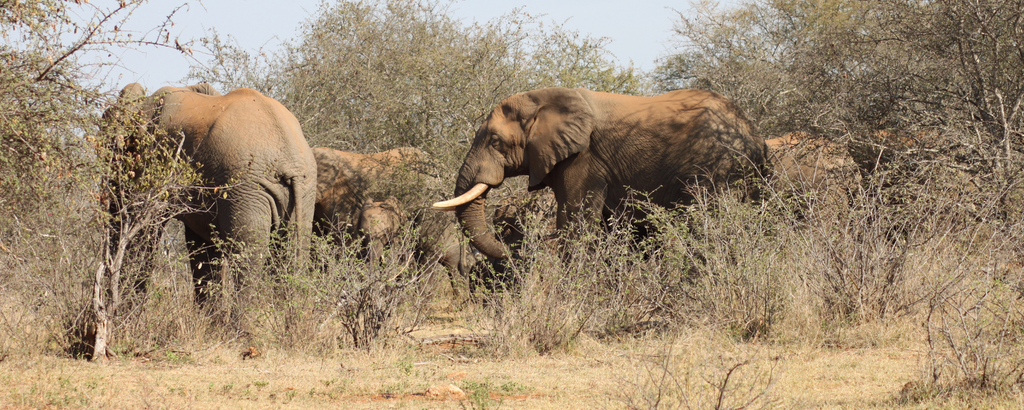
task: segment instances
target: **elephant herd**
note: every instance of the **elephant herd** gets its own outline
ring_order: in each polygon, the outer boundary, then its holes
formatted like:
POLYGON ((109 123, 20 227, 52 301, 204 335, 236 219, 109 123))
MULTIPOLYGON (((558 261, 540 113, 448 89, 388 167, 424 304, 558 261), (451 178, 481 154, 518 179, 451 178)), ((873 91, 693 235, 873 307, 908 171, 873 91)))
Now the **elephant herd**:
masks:
MULTIPOLYGON (((412 219, 419 225, 416 248, 424 257, 434 258, 454 273, 465 274, 476 260, 461 237, 463 228, 472 246, 485 256, 496 259, 509 258, 509 251, 488 227, 485 211, 488 192, 510 177, 527 174, 529 191, 552 188, 558 230, 577 218, 606 219, 625 210, 624 200, 639 192, 652 203, 664 206, 690 203, 698 189, 713 191, 724 189, 742 179, 763 174, 770 156, 786 144, 774 144, 772 152, 734 102, 710 91, 680 90, 652 97, 625 96, 582 89, 548 88, 514 94, 499 103, 478 129, 455 181, 454 199, 438 202, 412 219)), ((394 172, 410 172, 430 179, 417 168, 426 158, 417 148, 400 148, 369 155, 308 146, 297 119, 282 104, 251 89, 238 89, 222 95, 205 83, 183 88, 163 87, 147 97, 139 83, 124 87, 116 104, 104 116, 131 111, 146 121, 135 132, 152 132, 156 129, 194 164, 205 187, 227 188, 217 194, 194 195, 194 212, 181 215, 198 302, 203 304, 211 282, 228 279, 229 257, 242 244, 264 250, 276 234, 292 238, 299 255, 308 254, 311 235, 326 235, 337 242, 351 236, 362 242, 368 257, 376 260, 410 217, 395 198, 369 198, 369 185, 391 179, 394 172)), ((756 188, 745 195, 757 196, 756 188)))

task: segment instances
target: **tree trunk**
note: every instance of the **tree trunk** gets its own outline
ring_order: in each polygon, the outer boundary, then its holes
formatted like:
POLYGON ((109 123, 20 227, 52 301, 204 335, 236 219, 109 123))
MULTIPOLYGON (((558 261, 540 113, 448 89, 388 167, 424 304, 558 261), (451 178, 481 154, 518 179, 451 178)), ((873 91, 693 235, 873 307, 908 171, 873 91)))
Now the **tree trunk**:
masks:
POLYGON ((92 360, 95 361, 106 361, 107 342, 109 338, 110 321, 103 298, 103 277, 106 270, 105 264, 101 262, 99 268, 96 270, 93 297, 93 308, 95 332, 94 334, 92 360))

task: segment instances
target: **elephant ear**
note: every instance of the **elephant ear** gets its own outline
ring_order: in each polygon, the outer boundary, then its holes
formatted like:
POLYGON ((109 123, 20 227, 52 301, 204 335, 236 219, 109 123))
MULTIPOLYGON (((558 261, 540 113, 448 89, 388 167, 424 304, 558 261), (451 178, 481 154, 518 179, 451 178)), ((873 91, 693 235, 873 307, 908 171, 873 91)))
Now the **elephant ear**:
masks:
POLYGON ((593 127, 594 115, 590 106, 577 90, 561 88, 549 88, 527 93, 536 104, 537 110, 532 118, 527 119, 526 159, 529 163, 530 180, 528 185, 532 188, 539 188, 550 171, 560 162, 588 148, 593 127))
POLYGON ((192 85, 185 88, 191 91, 202 94, 213 96, 221 96, 222 94, 216 90, 213 86, 208 83, 199 83, 201 84, 192 85))
POLYGON ((116 149, 124 149, 132 132, 141 133, 146 131, 146 125, 143 119, 144 100, 146 96, 144 87, 138 83, 131 83, 123 88, 120 92, 117 101, 104 111, 102 117, 105 122, 104 127, 114 130, 114 142, 116 149))
POLYGON ((131 83, 124 87, 119 94, 119 100, 136 100, 145 97, 145 88, 141 84, 137 83, 131 83))

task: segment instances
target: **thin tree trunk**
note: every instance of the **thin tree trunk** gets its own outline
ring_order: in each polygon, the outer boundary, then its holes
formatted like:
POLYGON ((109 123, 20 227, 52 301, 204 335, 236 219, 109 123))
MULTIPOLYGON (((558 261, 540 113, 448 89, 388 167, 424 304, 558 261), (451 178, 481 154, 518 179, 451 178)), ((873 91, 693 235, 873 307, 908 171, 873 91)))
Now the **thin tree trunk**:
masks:
MULTIPOLYGON (((95 318, 95 333, 93 343, 92 361, 103 361, 107 360, 108 342, 112 338, 110 321, 120 304, 120 291, 119 286, 121 269, 127 249, 127 243, 138 233, 138 229, 125 229, 122 224, 122 231, 119 235, 116 254, 111 257, 110 252, 110 245, 106 246, 104 257, 108 264, 101 263, 95 275, 93 301, 93 311, 95 318), (109 298, 110 304, 106 303, 109 298), (104 278, 104 273, 108 274, 104 278)), ((105 242, 110 242, 109 234, 105 242)))
POLYGON ((96 272, 95 277, 93 297, 93 307, 95 318, 95 333, 93 343, 92 361, 106 361, 107 341, 109 337, 109 318, 103 296, 103 277, 106 270, 105 264, 101 262, 96 272))

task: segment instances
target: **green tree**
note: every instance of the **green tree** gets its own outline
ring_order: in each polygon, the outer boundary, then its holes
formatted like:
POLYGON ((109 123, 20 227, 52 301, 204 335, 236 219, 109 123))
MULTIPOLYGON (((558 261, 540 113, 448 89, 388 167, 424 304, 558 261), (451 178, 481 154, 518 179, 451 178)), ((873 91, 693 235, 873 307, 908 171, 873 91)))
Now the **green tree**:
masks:
POLYGON ((251 53, 213 35, 205 41, 215 54, 207 68, 194 70, 191 77, 230 88, 244 86, 259 89, 284 103, 301 121, 304 133, 312 146, 326 146, 354 152, 373 152, 400 146, 415 146, 430 152, 440 164, 446 165, 443 174, 454 174, 452 168, 460 161, 477 126, 499 100, 517 92, 548 86, 587 87, 595 90, 637 94, 645 91, 641 75, 633 68, 620 68, 611 63, 604 48, 607 40, 584 37, 556 26, 547 26, 518 11, 487 23, 467 25, 447 15, 449 3, 433 1, 412 2, 385 0, 327 3, 303 26, 300 38, 280 51, 251 53))

